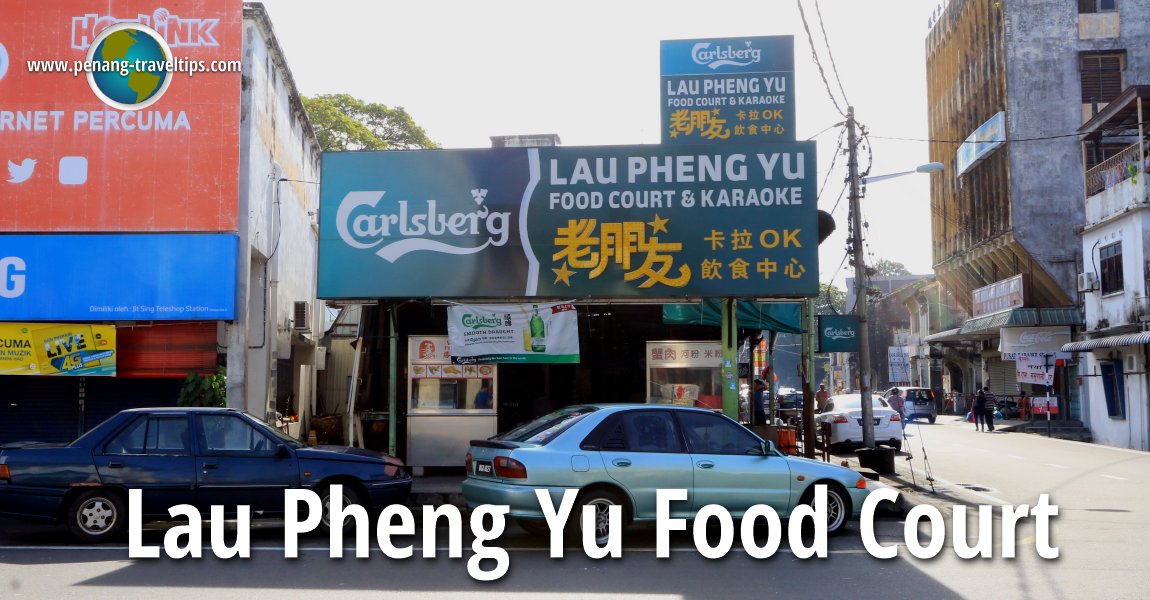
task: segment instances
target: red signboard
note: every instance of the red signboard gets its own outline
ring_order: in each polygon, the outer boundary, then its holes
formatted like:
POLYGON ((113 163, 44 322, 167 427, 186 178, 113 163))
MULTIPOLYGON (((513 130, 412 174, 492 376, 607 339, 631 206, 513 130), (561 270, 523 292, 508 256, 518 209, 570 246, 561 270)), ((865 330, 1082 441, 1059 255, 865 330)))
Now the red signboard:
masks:
POLYGON ((236 0, 103 0, 94 3, 69 0, 6 0, 0 3, 0 167, 0 232, 116 232, 235 231, 237 224, 237 204, 242 42, 242 1, 236 0), (177 67, 162 97, 142 110, 116 110, 95 95, 82 69, 90 47, 102 30, 118 23, 139 23, 154 29, 166 41, 177 67), (187 71, 198 68, 209 70, 192 75, 187 71))

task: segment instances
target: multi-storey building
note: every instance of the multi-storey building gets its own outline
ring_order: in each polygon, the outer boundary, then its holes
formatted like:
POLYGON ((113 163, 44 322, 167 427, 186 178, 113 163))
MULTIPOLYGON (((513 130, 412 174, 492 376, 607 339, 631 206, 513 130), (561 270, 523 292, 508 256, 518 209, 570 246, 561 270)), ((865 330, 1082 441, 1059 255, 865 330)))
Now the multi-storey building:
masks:
MULTIPOLYGON (((1018 384, 1014 362, 1003 359, 1003 341, 1019 339, 1003 332, 1015 327, 1079 325, 1077 278, 1081 257, 1077 239, 1086 217, 1082 198, 1084 165, 1076 131, 1132 82, 1145 80, 1150 71, 1149 30, 1150 5, 1112 0, 950 0, 935 13, 926 42, 931 160, 946 163, 949 174, 932 180, 933 257, 937 279, 972 317, 927 337, 926 341, 956 348, 945 360, 945 367, 1002 394, 1052 392, 1062 398, 1062 418, 1085 419, 1078 393, 1076 365, 1064 357, 1051 386, 1018 384)), ((1086 169, 1116 150, 1103 147, 1086 158, 1086 169)))

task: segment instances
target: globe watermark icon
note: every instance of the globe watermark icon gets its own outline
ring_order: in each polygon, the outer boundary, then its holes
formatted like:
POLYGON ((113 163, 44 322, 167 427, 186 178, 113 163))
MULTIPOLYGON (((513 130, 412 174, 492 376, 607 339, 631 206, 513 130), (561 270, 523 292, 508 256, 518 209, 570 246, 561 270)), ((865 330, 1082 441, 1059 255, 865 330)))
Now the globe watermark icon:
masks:
POLYGON ((107 105, 122 110, 139 110, 154 104, 164 95, 171 83, 176 66, 170 47, 160 34, 149 27, 137 23, 125 22, 108 27, 96 37, 88 50, 83 68, 92 91, 107 105))

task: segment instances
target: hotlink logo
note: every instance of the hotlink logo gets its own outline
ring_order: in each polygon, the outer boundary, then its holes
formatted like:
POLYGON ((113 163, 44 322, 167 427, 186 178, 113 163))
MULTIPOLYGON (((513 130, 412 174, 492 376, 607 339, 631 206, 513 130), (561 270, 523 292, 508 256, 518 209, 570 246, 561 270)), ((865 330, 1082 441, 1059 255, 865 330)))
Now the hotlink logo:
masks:
POLYGON ((505 245, 509 236, 510 213, 493 212, 483 205, 487 189, 471 190, 472 198, 478 207, 475 211, 440 212, 438 200, 428 199, 421 205, 404 200, 398 201, 392 211, 369 212, 361 209, 376 209, 386 191, 360 191, 348 193, 339 204, 336 217, 336 225, 339 236, 350 247, 360 249, 378 248, 375 254, 392 263, 408 253, 421 251, 460 255, 474 254, 488 247, 505 245), (475 246, 452 245, 464 240, 471 242, 486 237, 485 241, 475 246))
POLYGON ((730 45, 722 46, 716 45, 713 49, 711 42, 699 43, 695 44, 691 53, 692 58, 697 64, 704 65, 712 69, 717 69, 724 66, 737 66, 742 67, 749 66, 760 61, 762 50, 752 47, 752 41, 744 41, 746 48, 738 48, 730 45))

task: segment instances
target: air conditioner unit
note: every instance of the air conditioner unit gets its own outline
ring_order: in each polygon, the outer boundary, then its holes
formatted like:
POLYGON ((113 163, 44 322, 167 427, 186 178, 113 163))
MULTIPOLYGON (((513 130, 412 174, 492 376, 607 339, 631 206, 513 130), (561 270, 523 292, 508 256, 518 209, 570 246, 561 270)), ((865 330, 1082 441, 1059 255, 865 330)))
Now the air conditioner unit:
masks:
POLYGON ((1085 272, 1077 274, 1077 288, 1079 292, 1086 292, 1095 291, 1097 288, 1097 278, 1095 273, 1091 272, 1085 272))
POLYGON ((305 301, 294 301, 293 314, 293 329, 297 331, 310 331, 310 322, 308 312, 309 302, 305 301))

